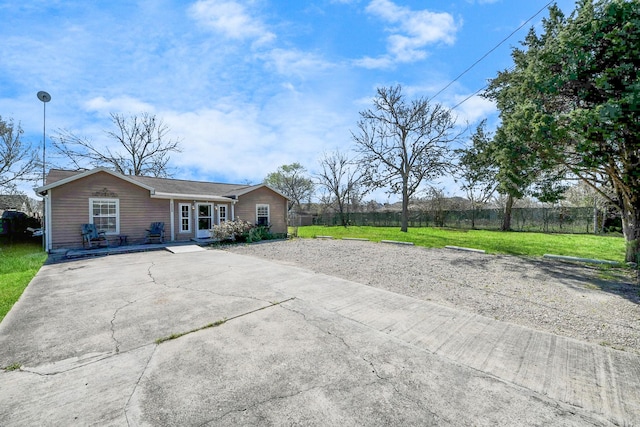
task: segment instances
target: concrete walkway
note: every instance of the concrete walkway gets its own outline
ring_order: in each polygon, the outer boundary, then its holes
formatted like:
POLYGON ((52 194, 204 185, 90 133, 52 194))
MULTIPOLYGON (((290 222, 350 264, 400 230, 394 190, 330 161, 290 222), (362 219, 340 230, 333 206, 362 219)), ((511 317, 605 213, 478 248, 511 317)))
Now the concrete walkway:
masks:
POLYGON ((640 356, 540 332, 290 266, 215 250, 182 253, 146 252, 83 260, 44 266, 0 326, 0 366, 22 368, 0 372, 0 425, 331 425, 640 425, 640 356))

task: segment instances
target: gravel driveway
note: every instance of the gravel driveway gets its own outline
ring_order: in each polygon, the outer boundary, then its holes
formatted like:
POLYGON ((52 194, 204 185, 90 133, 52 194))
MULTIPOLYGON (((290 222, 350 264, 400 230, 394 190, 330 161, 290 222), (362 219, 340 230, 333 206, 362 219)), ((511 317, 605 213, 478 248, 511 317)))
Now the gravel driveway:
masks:
POLYGON ((624 350, 640 353, 640 290, 629 273, 623 270, 607 269, 535 258, 480 254, 471 252, 349 240, 295 239, 225 247, 227 251, 281 262, 417 298, 470 311, 485 316, 580 340, 624 350))

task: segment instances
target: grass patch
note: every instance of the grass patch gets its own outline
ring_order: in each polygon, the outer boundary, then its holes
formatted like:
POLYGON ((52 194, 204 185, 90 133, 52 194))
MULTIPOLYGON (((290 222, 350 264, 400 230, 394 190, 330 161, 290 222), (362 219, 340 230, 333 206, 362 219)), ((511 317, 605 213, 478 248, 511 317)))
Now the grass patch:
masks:
POLYGON ((219 326, 225 323, 230 320, 232 320, 258 312, 266 309, 272 307, 291 301, 295 299, 295 297, 294 297, 281 301, 275 301, 266 306, 260 307, 256 309, 233 316, 229 318, 225 318, 198 328, 193 329, 185 332, 174 333, 166 337, 159 338, 155 340, 155 344, 159 344, 196 332, 210 328, 219 326))
POLYGON ((164 342, 176 339, 191 333, 219 326, 225 323, 228 320, 225 318, 198 328, 193 329, 185 332, 178 333, 174 333, 166 337, 159 338, 155 340, 155 344, 160 344, 164 342))
POLYGON ((298 236, 310 238, 329 235, 335 238, 365 238, 372 241, 389 240, 412 242, 418 246, 439 248, 450 245, 484 250, 488 253, 505 254, 523 256, 541 256, 545 254, 550 254, 624 262, 625 254, 625 239, 617 236, 602 236, 582 234, 552 234, 529 232, 506 232, 482 230, 463 230, 432 228, 433 227, 409 228, 407 233, 401 232, 398 227, 380 227, 354 226, 350 227, 304 226, 297 229, 298 236))
POLYGON ((6 371, 11 371, 18 370, 21 368, 21 364, 17 363, 13 363, 15 364, 12 364, 3 368, 2 369, 6 371))
POLYGON ((7 244, 3 244, 0 248, 0 322, 4 318, 11 308, 22 294, 26 287, 47 259, 47 254, 43 251, 41 243, 35 243, 31 242, 7 244))

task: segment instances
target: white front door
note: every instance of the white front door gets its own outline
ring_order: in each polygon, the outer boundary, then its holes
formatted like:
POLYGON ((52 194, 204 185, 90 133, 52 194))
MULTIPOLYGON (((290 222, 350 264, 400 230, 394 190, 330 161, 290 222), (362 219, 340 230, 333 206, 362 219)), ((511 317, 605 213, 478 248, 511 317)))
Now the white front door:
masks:
POLYGON ((197 223, 196 238, 207 238, 211 237, 210 231, 213 226, 213 205, 209 203, 198 203, 197 206, 197 223))
POLYGON ((225 222, 228 220, 228 205, 224 204, 220 204, 219 206, 218 204, 218 224, 222 224, 220 223, 225 222))

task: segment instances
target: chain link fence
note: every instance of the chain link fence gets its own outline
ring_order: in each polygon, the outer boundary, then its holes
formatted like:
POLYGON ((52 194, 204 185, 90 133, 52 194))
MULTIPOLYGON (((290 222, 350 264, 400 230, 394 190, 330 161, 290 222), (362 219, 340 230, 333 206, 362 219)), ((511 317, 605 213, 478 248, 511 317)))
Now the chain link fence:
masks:
MULTIPOLYGON (((596 211, 591 207, 540 207, 536 208, 512 208, 511 229, 517 231, 572 233, 582 233, 587 234, 594 233, 594 225, 597 232, 608 231, 618 232, 617 221, 613 220, 601 211, 596 211)), ((409 227, 444 227, 462 229, 477 229, 500 230, 505 212, 501 209, 481 209, 476 211, 468 210, 452 210, 410 211, 409 222, 409 227)), ((396 211, 368 212, 349 213, 347 217, 348 224, 356 226, 379 226, 400 227, 401 213, 396 211)), ((342 225, 340 214, 331 212, 313 216, 313 225, 342 225)))

